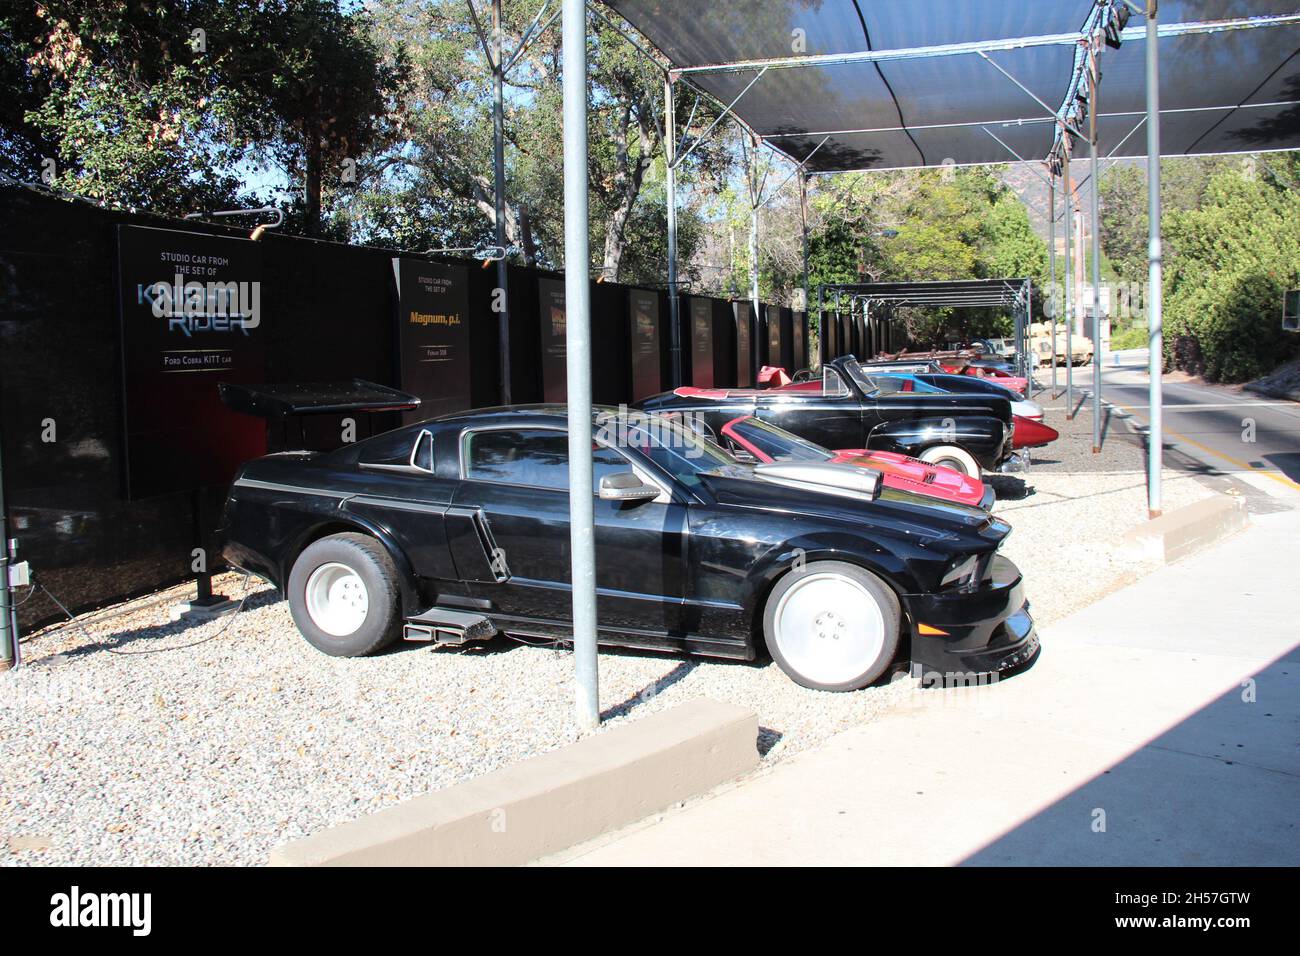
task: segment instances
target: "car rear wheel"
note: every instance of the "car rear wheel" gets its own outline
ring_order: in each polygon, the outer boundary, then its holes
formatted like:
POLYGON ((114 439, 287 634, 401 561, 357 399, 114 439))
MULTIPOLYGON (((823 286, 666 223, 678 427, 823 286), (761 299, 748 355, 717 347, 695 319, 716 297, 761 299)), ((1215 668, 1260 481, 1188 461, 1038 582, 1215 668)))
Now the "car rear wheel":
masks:
POLYGON ((856 566, 842 562, 819 561, 791 571, 778 581, 768 598, 764 615, 765 642, 775 661, 790 678, 802 686, 825 691, 852 691, 872 683, 886 671, 896 655, 900 636, 900 611, 897 596, 876 576, 856 566))
POLYGON ((974 457, 963 449, 956 446, 942 445, 927 449, 918 457, 931 464, 945 466, 956 470, 966 475, 977 479, 981 478, 981 467, 974 457))
POLYGON ((371 654, 392 643, 400 632, 400 605, 395 568, 391 559, 381 544, 373 538, 358 533, 343 533, 322 538, 308 546, 297 559, 289 576, 288 597, 292 616, 300 632, 315 647, 328 655, 353 657, 371 654))

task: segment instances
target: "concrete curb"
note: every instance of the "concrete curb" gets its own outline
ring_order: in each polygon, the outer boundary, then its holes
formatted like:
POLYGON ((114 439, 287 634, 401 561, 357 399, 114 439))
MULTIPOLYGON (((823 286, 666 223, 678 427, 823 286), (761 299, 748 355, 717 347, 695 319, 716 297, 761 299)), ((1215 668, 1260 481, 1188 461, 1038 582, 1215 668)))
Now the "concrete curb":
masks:
POLYGON ((1243 390, 1266 397, 1296 402, 1300 402, 1300 388, 1293 388, 1264 384, 1257 382, 1243 384, 1243 390))
POLYGON ((502 769, 297 840, 272 850, 269 862, 274 866, 419 866, 442 865, 502 866, 523 864, 639 820, 756 768, 758 717, 745 708, 700 698, 502 769))
POLYGON ((1125 549, 1138 557, 1169 563, 1245 528, 1250 523, 1242 498, 1221 495, 1203 500, 1160 516, 1125 533, 1122 539, 1125 549))

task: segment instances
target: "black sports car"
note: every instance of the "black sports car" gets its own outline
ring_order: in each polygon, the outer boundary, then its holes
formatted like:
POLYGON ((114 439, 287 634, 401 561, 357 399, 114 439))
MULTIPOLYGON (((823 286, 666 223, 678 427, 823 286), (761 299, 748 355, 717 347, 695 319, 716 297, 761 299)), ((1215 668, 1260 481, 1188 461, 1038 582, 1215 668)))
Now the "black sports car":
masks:
POLYGON ((990 394, 934 394, 903 390, 903 382, 894 376, 873 375, 852 356, 844 356, 824 365, 821 378, 768 390, 681 388, 645 399, 638 406, 650 413, 693 413, 715 430, 739 416, 752 415, 826 448, 862 448, 894 452, 951 467, 978 479, 984 470, 1015 470, 1021 465, 1012 448, 1013 412, 1008 398, 990 394))
MULTIPOLYGON (((1017 568, 996 551, 1010 528, 981 510, 882 487, 879 474, 853 465, 789 463, 746 466, 681 424, 600 408, 595 421, 594 470, 599 639, 604 644, 752 660, 764 643, 786 674, 807 687, 849 691, 876 680, 901 653, 937 673, 992 673, 1028 658, 1038 646, 1017 568)), ((407 638, 457 644, 499 633, 564 640, 571 634, 567 432, 562 405, 481 410, 411 425, 329 453, 278 453, 248 462, 234 480, 224 516, 225 556, 232 564, 267 578, 287 594, 296 624, 309 642, 328 654, 353 656, 377 651, 404 633, 407 638)))

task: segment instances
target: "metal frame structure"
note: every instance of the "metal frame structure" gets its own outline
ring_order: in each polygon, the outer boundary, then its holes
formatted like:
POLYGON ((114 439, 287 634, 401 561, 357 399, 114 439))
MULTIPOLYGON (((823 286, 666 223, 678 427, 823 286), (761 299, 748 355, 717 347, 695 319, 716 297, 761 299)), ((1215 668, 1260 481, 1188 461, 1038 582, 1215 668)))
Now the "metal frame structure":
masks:
MULTIPOLYGON (((1148 463, 1149 513, 1159 515, 1162 423, 1159 381, 1162 343, 1162 300, 1157 283, 1162 273, 1159 211, 1159 92, 1158 41, 1163 38, 1299 25, 1300 13, 1159 24, 1156 0, 1097 0, 1080 31, 908 48, 759 58, 667 68, 669 84, 711 74, 753 72, 753 76, 718 119, 731 114, 755 144, 765 145, 797 165, 802 203, 808 176, 883 171, 888 168, 809 170, 779 142, 786 139, 821 139, 818 149, 832 136, 980 126, 1019 162, 1032 168, 1036 161, 1023 159, 989 128, 1003 125, 1051 124, 1056 132, 1045 164, 1053 209, 1058 178, 1065 192, 1067 263, 1074 240, 1074 209, 1080 185, 1098 174, 1098 119, 1137 117, 1139 122, 1111 150, 1113 156, 1145 123, 1148 131, 1147 156, 1151 221, 1148 308, 1152 408, 1148 463), (954 56, 979 56, 1041 108, 1041 112, 992 121, 825 130, 759 132, 733 113, 738 103, 768 71, 954 56), (1147 109, 1143 112, 1100 113, 1097 108, 1100 81, 1098 57, 1108 26, 1118 42, 1146 40, 1147 109), (1074 46, 1077 51, 1067 94, 1060 108, 1053 109, 988 54, 1048 46, 1074 46), (1069 175, 1070 152, 1076 138, 1089 142, 1091 174, 1076 185, 1069 175), (1122 6, 1146 19, 1145 26, 1112 25, 1122 6)), ((1101 448, 1100 345, 1100 267, 1097 189, 1093 187, 1089 212, 1092 222, 1094 379, 1092 401, 1094 452, 1101 448)), ((1070 268, 1065 294, 1067 352, 1071 352, 1075 307, 1080 321, 1087 328, 1083 297, 1070 268)), ((1288 102, 1174 109, 1171 113, 1300 105, 1288 102)), ((1072 362, 1066 361, 1066 393, 1069 418, 1074 413, 1072 362)), ((1051 258, 1055 272, 1055 216, 1053 212, 1051 258)), ((1053 288, 1052 327, 1055 338, 1057 310, 1053 288)), ((818 313, 822 311, 825 295, 819 290, 818 313)), ((692 82, 699 95, 716 99, 692 82)), ((805 281, 805 301, 811 310, 810 294, 805 281)), ((1053 390, 1056 386, 1056 362, 1053 358, 1053 390)))
MULTIPOLYGON (((1159 208, 1160 125, 1158 40, 1164 37, 1299 24, 1300 14, 1160 25, 1156 0, 1098 0, 1080 32, 914 48, 758 59, 664 69, 666 126, 674 125, 676 84, 707 73, 754 72, 752 79, 730 103, 724 104, 693 83, 695 91, 722 106, 721 113, 694 144, 682 152, 674 136, 668 138, 669 282, 674 385, 680 374, 680 324, 676 255, 676 166, 729 115, 749 136, 755 150, 762 144, 793 161, 799 181, 804 237, 805 306, 809 306, 807 281, 806 177, 821 174, 773 143, 785 137, 812 138, 885 132, 875 129, 759 133, 734 113, 736 105, 769 70, 945 56, 978 56, 1026 93, 1043 111, 1036 116, 1006 118, 1005 124, 1051 123, 1056 135, 1046 163, 1052 210, 1051 267, 1055 274, 1055 187, 1058 177, 1064 186, 1068 262, 1077 192, 1068 172, 1072 139, 1088 139, 1091 151, 1094 297, 1094 451, 1100 450, 1100 310, 1097 182, 1097 100, 1101 78, 1096 59, 1105 30, 1121 4, 1146 19, 1145 27, 1113 30, 1121 41, 1146 40, 1146 113, 1121 144, 1145 122, 1148 131, 1149 241, 1150 429, 1148 439, 1148 495, 1150 516, 1160 515, 1162 443, 1161 393, 1162 305, 1160 285, 1162 271, 1159 208), (988 55, 993 52, 1049 45, 1072 45, 1080 49, 1064 106, 1055 111, 988 55), (1089 136, 1081 133, 1080 83, 1088 83, 1089 136)), ((578 659, 580 716, 588 726, 598 721, 595 651, 595 593, 590 468, 574 467, 590 457, 590 407, 586 362, 590 347, 590 322, 585 271, 567 270, 570 387, 577 402, 570 402, 571 506, 573 561, 574 638, 578 659)), ((587 262, 586 177, 585 0, 563 0, 565 122, 566 262, 587 262)), ((761 190, 751 190, 751 294, 757 299, 757 215, 761 190)), ((1073 275, 1065 292, 1067 343, 1070 336, 1072 298, 1073 275)), ((597 14, 651 59, 644 47, 597 10, 597 14)), ((999 122, 948 124, 950 128, 981 125, 1000 142, 990 128, 999 122)), ((1072 373, 1067 364, 1066 395, 1072 415, 1072 373)), ((823 311, 826 287, 818 286, 818 313, 823 311)), ((1029 326, 1029 307, 1024 308, 1021 331, 1029 326)), ((1053 304, 1052 321, 1055 338, 1057 308, 1053 304)), ((842 285, 834 288, 838 305, 842 285)))
POLYGON ((887 325, 892 319, 892 311, 900 307, 939 308, 1005 308, 1013 311, 1020 371, 1024 372, 1029 354, 1027 342, 1032 316, 1033 281, 1029 278, 1001 278, 997 279, 947 280, 912 282, 829 283, 818 285, 819 301, 823 301, 827 291, 850 296, 851 315, 856 304, 861 303, 869 317, 873 306, 883 306, 887 310, 884 318, 887 325))

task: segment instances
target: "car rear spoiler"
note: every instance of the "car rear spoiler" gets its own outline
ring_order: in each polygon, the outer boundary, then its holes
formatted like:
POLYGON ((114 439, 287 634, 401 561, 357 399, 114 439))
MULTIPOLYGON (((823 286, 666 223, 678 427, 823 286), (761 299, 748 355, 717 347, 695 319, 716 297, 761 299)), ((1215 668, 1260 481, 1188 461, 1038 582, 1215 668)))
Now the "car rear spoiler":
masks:
POLYGON ((267 423, 267 451, 272 453, 289 450, 329 451, 339 447, 341 441, 350 441, 391 428, 394 423, 378 418, 374 414, 404 412, 418 408, 422 402, 419 397, 362 379, 333 382, 261 384, 224 383, 218 386, 222 402, 233 411, 265 419, 267 423), (331 422, 327 416, 357 417, 366 412, 365 427, 352 438, 343 438, 338 423, 331 422))
POLYGON ((349 412, 375 412, 408 411, 419 407, 421 400, 417 396, 361 379, 347 381, 311 383, 249 384, 225 383, 218 385, 222 402, 234 411, 271 420, 279 420, 295 416, 337 414, 349 412))

